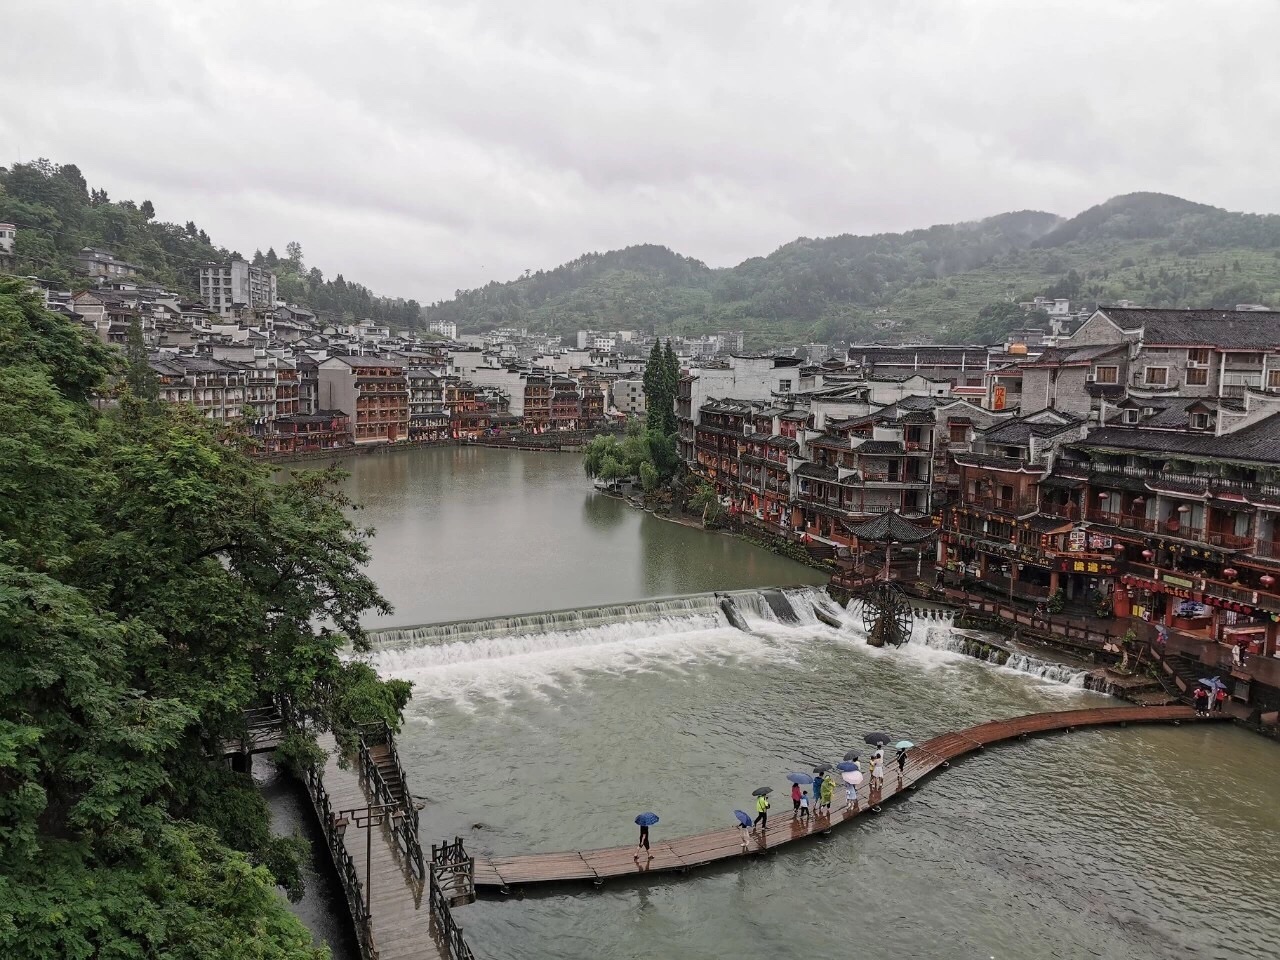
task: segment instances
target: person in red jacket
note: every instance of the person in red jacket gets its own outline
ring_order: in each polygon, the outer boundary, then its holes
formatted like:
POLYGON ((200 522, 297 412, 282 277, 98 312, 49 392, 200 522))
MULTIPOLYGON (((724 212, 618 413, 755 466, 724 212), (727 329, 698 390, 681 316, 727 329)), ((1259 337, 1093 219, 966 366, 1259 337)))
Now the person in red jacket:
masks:
POLYGON ((1225 699, 1226 699, 1225 689, 1219 687, 1216 691, 1213 698, 1213 709, 1217 712, 1222 712, 1225 699))
POLYGON ((1208 710, 1207 695, 1205 688, 1201 686, 1197 686, 1193 693, 1193 701, 1197 717, 1207 715, 1208 710))

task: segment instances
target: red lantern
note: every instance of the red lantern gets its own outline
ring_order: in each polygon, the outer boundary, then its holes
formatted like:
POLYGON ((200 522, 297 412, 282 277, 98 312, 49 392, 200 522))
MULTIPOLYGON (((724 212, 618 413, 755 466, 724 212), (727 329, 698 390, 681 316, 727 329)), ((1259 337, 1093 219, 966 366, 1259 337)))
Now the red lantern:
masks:
POLYGON ((1275 577, 1269 574, 1265 574, 1259 578, 1259 582, 1265 587, 1270 588, 1276 581, 1275 577))
POLYGON ((1230 567, 1222 569, 1222 575, 1229 580, 1235 579, 1238 574, 1237 570, 1230 567))
POLYGON ((1125 545, 1122 543, 1116 542, 1118 543, 1114 543, 1112 548, 1118 555, 1123 553, 1125 549, 1125 545))
POLYGON ((1150 560, 1152 559, 1154 555, 1153 551, 1149 549, 1144 549, 1142 555, 1145 559, 1150 560))

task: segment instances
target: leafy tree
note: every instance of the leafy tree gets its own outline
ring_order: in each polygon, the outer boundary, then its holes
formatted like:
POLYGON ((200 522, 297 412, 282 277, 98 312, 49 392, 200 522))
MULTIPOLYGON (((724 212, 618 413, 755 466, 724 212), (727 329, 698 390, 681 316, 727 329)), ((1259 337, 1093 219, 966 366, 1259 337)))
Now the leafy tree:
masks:
POLYGON ((713 521, 719 516, 723 508, 718 496, 713 486, 705 482, 698 485, 686 502, 688 508, 700 512, 704 525, 708 522, 713 521))
POLYGON ((146 348, 139 319, 135 317, 130 320, 126 352, 126 382, 129 392, 133 399, 148 404, 155 404, 159 399, 159 386, 158 379, 149 364, 148 352, 146 348))
MULTIPOLYGON (((408 683, 383 683, 368 665, 337 655, 348 638, 358 651, 366 645, 359 619, 366 610, 389 610, 364 571, 369 533, 351 526, 332 471, 308 472, 282 484, 194 411, 140 405, 124 417, 100 417, 87 401, 119 366, 107 348, 83 337, 65 317, 47 312, 20 281, 0 279, 0 655, 0 956, 22 960, 61 957, 142 957, 313 960, 322 954, 271 889, 278 884, 298 894, 300 843, 271 835, 265 805, 247 777, 206 759, 220 740, 243 734, 245 709, 274 699, 310 732, 329 730, 345 739, 359 722, 382 718, 395 725, 409 695, 408 683)), ((290 757, 315 751, 295 733, 290 757)))
POLYGON ((139 209, 144 219, 149 221, 155 219, 155 211, 154 206, 150 200, 144 200, 139 209))

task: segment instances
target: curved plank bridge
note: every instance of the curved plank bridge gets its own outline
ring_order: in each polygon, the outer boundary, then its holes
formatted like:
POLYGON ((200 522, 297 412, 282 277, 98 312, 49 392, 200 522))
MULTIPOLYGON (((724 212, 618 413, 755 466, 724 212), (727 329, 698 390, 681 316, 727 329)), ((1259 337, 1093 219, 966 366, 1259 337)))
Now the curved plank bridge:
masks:
POLYGON ((857 807, 844 808, 843 788, 838 790, 831 814, 800 821, 788 810, 772 811, 768 830, 749 836, 744 847, 744 831, 737 826, 652 844, 651 858, 642 854, 637 862, 635 846, 508 857, 476 857, 474 867, 475 887, 504 893, 517 888, 580 881, 599 883, 607 879, 668 872, 686 872, 694 868, 772 850, 839 827, 907 789, 952 760, 983 749, 988 745, 1036 734, 1086 727, 1126 725, 1132 723, 1199 721, 1189 706, 1102 708, 1033 714, 1006 720, 993 721, 936 737, 913 748, 900 784, 896 763, 887 763, 883 789, 872 798, 867 781, 859 789, 857 807))

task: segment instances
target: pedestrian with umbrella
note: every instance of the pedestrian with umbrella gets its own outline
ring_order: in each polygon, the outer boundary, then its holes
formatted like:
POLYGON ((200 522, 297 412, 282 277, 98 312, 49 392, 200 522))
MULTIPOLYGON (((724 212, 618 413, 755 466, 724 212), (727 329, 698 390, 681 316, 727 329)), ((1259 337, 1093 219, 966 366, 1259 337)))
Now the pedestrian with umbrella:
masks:
POLYGON ((772 792, 772 787, 761 787, 752 792, 756 799, 756 817, 753 822, 753 826, 758 826, 762 833, 767 828, 767 821, 770 804, 768 800, 768 794, 772 792))
POLYGON ((896 747, 897 752, 896 759, 898 765, 899 773, 898 778, 899 786, 901 786, 908 759, 907 756, 907 751, 914 747, 914 743, 908 740, 902 740, 897 742, 896 747))
POLYGON ((639 841, 637 845, 637 852, 633 858, 638 862, 639 850, 643 847, 649 859, 653 859, 650 851, 649 828, 659 822, 659 817, 651 812, 645 812, 635 817, 635 822, 640 828, 639 841))
POLYGON ((1207 692, 1203 686, 1197 686, 1193 693, 1193 702, 1197 718, 1207 715, 1207 692))
POLYGON ((813 806, 815 815, 821 812, 820 806, 823 787, 825 781, 823 771, 815 766, 814 770, 815 774, 813 781, 813 806))
POLYGON ((742 842, 743 852, 745 853, 748 849, 748 844, 749 832, 752 825, 752 819, 750 815, 743 811, 734 809, 734 815, 739 825, 742 842))
POLYGON ((837 765, 837 769, 841 772, 842 779, 845 784, 846 796, 846 808, 856 807, 858 802, 857 791, 858 785, 863 781, 863 775, 856 761, 845 761, 837 765))
POLYGON ((882 755, 880 751, 877 751, 872 760, 871 781, 871 793, 874 798, 881 793, 885 774, 882 755))

